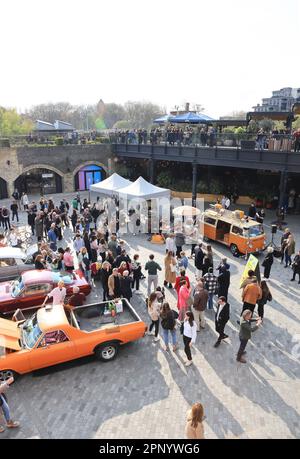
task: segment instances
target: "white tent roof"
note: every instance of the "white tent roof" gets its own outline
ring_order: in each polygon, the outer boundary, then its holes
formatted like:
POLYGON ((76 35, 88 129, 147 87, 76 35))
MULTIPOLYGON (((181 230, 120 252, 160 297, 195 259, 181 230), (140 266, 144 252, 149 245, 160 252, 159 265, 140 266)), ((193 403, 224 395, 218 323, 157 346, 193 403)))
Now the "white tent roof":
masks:
POLYGON ((135 182, 128 186, 119 190, 120 197, 124 197, 126 195, 128 199, 138 198, 149 199, 153 198, 168 197, 170 196, 170 190, 163 188, 158 187, 147 182, 144 178, 140 176, 135 182))
POLYGON ((131 185, 133 183, 132 182, 126 179, 125 179, 116 173, 114 173, 106 179, 96 184, 91 185, 90 187, 90 191, 103 194, 110 195, 116 194, 120 188, 123 188, 131 185))

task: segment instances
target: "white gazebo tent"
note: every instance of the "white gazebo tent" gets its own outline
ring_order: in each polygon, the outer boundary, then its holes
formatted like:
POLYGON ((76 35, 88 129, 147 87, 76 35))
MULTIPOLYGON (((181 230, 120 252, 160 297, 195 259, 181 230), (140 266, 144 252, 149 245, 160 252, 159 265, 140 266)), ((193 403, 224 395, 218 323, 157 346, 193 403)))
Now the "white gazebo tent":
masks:
POLYGON ((133 183, 132 182, 122 177, 116 173, 114 173, 106 179, 98 183, 94 184, 90 186, 90 191, 99 194, 103 194, 109 196, 117 196, 120 189, 131 185, 133 183))
POLYGON ((161 188, 152 184, 148 182, 142 177, 140 176, 136 181, 125 187, 118 190, 120 198, 135 199, 140 199, 149 200, 153 198, 170 198, 170 189, 161 188))
MULTIPOLYGON (((147 232, 149 231, 148 218, 150 216, 151 228, 155 228, 151 224, 155 222, 157 227, 159 221, 159 217, 163 209, 167 210, 170 197, 170 190, 156 186, 148 182, 142 177, 140 176, 135 182, 128 186, 119 190, 119 196, 120 202, 130 202, 130 206, 137 209, 139 214, 141 223, 145 226, 147 232), (141 203, 143 207, 139 207, 141 203), (155 199, 155 205, 153 202, 155 199)), ((153 230, 153 232, 158 232, 158 230, 153 230)))

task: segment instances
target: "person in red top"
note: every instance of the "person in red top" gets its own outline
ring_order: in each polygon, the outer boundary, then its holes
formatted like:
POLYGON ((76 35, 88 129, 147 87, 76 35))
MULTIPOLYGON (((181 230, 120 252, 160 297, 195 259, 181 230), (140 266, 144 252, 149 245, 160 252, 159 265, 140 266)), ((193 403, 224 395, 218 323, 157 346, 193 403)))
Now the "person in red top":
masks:
POLYGON ((188 276, 186 276, 185 270, 182 270, 179 276, 176 277, 175 283, 174 287, 178 295, 180 287, 180 283, 182 280, 186 280, 187 282, 187 287, 190 288, 190 282, 188 276))
POLYGON ((293 134, 294 138, 295 138, 294 151, 297 152, 295 151, 300 151, 300 129, 296 130, 293 134))

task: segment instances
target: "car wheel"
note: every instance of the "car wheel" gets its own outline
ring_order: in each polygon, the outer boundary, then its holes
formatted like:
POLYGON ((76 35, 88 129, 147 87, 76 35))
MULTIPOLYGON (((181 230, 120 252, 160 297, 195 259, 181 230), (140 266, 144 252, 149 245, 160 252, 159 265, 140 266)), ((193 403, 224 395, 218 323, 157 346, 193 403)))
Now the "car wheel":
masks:
POLYGON ((235 244, 231 244, 230 246, 230 250, 233 255, 236 256, 239 254, 238 248, 235 244))
POLYGON ((16 380, 18 375, 18 374, 12 370, 0 370, 0 384, 6 381, 11 377, 15 378, 13 379, 16 380))
POLYGON ((106 343, 101 345, 95 349, 95 354, 98 359, 102 361, 107 362, 113 360, 116 356, 118 352, 119 347, 118 343, 106 343))

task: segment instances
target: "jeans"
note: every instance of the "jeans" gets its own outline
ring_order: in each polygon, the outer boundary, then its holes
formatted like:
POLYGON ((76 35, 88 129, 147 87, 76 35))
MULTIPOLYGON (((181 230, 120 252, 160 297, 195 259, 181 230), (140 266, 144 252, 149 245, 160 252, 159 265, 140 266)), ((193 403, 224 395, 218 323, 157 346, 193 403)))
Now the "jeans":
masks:
POLYGON ((153 328, 154 326, 155 328, 155 337, 159 336, 158 335, 159 327, 159 320, 155 321, 152 320, 152 322, 149 328, 150 333, 151 332, 153 328))
POLYGON ((245 350, 246 346, 247 346, 248 340, 244 340, 240 339, 240 345, 237 355, 238 358, 240 358, 245 350))
POLYGON ((0 395, 1 398, 3 403, 2 402, 2 406, 1 406, 6 422, 9 422, 11 420, 9 407, 5 399, 0 395))
POLYGON ((153 291, 155 291, 158 285, 158 275, 150 275, 149 273, 148 278, 148 287, 147 292, 149 297, 151 293, 151 289, 152 283, 154 284, 154 288, 153 291))
POLYGON ((190 346, 191 338, 187 337, 184 335, 183 334, 184 350, 185 352, 188 360, 191 361, 192 359, 191 350, 190 346))
POLYGON ((12 215, 12 221, 14 221, 14 217, 16 217, 17 222, 19 222, 18 212, 13 212, 12 215))
POLYGON ((289 256, 287 251, 285 251, 285 265, 288 266, 286 265, 291 265, 292 262, 290 254, 289 256))
POLYGON ((91 281, 91 270, 84 270, 84 275, 88 283, 92 282, 91 281))
POLYGON ((174 347, 177 343, 176 329, 171 330, 165 329, 163 327, 162 331, 163 339, 166 346, 170 345, 169 344, 169 333, 171 334, 172 342, 172 343, 174 347))
POLYGON ((214 293, 209 293, 208 300, 208 309, 213 309, 213 303, 214 293))

